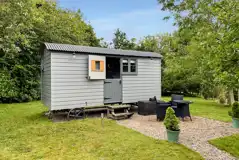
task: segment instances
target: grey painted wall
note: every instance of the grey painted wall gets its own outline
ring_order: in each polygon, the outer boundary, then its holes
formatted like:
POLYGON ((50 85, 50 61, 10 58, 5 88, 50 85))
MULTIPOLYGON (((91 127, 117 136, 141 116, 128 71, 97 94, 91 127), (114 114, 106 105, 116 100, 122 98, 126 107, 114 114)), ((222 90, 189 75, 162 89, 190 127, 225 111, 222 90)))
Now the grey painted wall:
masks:
POLYGON ((41 71, 41 99, 44 105, 48 107, 49 107, 50 110, 51 106, 51 55, 49 51, 45 50, 43 56, 42 54, 41 64, 44 69, 44 71, 41 71))
POLYGON ((102 105, 104 100, 103 88, 103 80, 87 80, 88 72, 88 55, 82 54, 76 54, 76 58, 73 58, 73 55, 69 53, 64 53, 52 52, 51 57, 51 69, 52 73, 51 76, 51 94, 52 92, 51 101, 51 110, 55 110, 68 109, 75 108, 87 105, 89 106, 102 105))
POLYGON ((161 59, 138 58, 138 74, 136 75, 122 75, 122 81, 123 89, 122 87, 123 99, 123 103, 131 103, 136 102, 140 100, 147 100, 151 97, 156 96, 159 100, 161 97, 161 59))

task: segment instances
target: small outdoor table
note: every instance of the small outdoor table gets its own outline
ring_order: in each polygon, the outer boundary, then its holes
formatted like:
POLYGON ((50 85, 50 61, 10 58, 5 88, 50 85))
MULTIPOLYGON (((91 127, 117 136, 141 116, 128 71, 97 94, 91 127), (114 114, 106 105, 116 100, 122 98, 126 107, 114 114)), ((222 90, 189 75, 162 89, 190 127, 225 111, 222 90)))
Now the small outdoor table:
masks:
POLYGON ((134 113, 130 113, 129 111, 131 107, 130 105, 121 105, 117 106, 111 105, 113 106, 107 106, 107 117, 113 119, 117 120, 122 119, 130 118, 134 113), (123 114, 122 112, 120 113, 116 113, 117 110, 124 110, 123 114))

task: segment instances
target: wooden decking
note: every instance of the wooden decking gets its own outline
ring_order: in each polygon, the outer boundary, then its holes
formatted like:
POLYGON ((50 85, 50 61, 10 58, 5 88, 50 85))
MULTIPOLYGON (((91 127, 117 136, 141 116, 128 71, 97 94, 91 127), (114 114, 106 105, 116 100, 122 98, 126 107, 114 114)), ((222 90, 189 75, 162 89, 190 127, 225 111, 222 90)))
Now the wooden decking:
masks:
POLYGON ((107 106, 107 117, 113 119, 117 120, 122 119, 130 118, 134 113, 130 113, 129 111, 131 107, 131 105, 121 105, 117 106, 107 106), (122 113, 123 112, 119 113, 114 113, 118 110, 122 109, 121 110, 123 109, 125 111, 122 113))
POLYGON ((127 105, 123 104, 124 105, 112 105, 98 106, 94 106, 84 107, 76 108, 72 109, 67 112, 67 119, 69 120, 71 118, 85 118, 85 113, 98 112, 102 111, 105 112, 107 111, 107 118, 110 118, 116 120, 130 118, 134 113, 129 112, 131 108, 131 105, 127 105))

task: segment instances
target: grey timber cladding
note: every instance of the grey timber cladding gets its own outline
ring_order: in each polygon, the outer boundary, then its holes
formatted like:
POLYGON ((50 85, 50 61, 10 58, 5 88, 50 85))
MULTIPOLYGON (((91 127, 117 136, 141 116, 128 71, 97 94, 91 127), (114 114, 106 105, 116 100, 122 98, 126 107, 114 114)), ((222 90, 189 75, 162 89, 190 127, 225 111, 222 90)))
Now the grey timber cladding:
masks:
POLYGON ((41 77, 41 98, 44 105, 50 108, 51 106, 51 53, 49 51, 45 50, 44 49, 44 54, 42 56, 41 63, 42 67, 41 72, 42 76, 41 77))
POLYGON ((90 53, 108 55, 127 56, 144 57, 149 57, 160 58, 162 57, 160 54, 152 52, 145 52, 139 51, 125 50, 113 49, 96 47, 92 47, 75 45, 64 44, 48 43, 44 43, 46 49, 53 51, 72 52, 90 53))
POLYGON ((50 51, 52 52, 51 69, 52 73, 51 74, 51 84, 52 82, 51 91, 51 105, 52 103, 51 110, 70 109, 88 105, 89 106, 93 106, 102 105, 104 100, 104 92, 103 94, 104 86, 104 80, 87 80, 88 70, 88 55, 84 54, 76 54, 76 58, 73 58, 72 54, 68 54, 67 52, 56 52, 50 51))
POLYGON ((122 74, 121 78, 122 80, 122 103, 134 103, 140 100, 147 100, 151 97, 156 96, 159 100, 161 97, 161 55, 157 53, 147 52, 130 51, 91 47, 59 44, 45 43, 45 50, 42 59, 42 64, 44 67, 44 71, 42 71, 41 84, 42 91, 41 96, 43 103, 51 109, 49 110, 54 110, 69 109, 84 106, 96 106, 104 104, 104 80, 87 80, 88 72, 88 54, 95 54, 107 56, 115 56, 123 58, 132 58, 137 60, 137 74, 122 74), (73 57, 72 53, 76 52, 76 58, 73 57))
POLYGON ((161 97, 161 59, 155 59, 157 58, 152 59, 146 58, 139 58, 137 59, 138 63, 138 74, 136 75, 122 75, 122 87, 123 103, 132 103, 136 102, 140 100, 147 100, 151 97, 156 96, 159 100, 161 97))

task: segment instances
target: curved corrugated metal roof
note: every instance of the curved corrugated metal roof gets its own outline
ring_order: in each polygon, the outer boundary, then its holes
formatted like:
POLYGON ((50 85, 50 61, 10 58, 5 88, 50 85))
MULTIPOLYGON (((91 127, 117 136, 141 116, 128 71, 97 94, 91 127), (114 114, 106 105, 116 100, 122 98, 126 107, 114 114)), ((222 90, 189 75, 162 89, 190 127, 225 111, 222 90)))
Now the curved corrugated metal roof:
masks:
POLYGON ((77 52, 75 53, 79 52, 88 53, 99 54, 106 55, 104 54, 111 55, 115 55, 128 56, 145 57, 159 58, 163 57, 158 53, 152 52, 144 52, 140 51, 126 50, 112 49, 106 48, 94 47, 75 45, 64 44, 50 43, 44 43, 45 46, 47 50, 56 51, 77 52))

